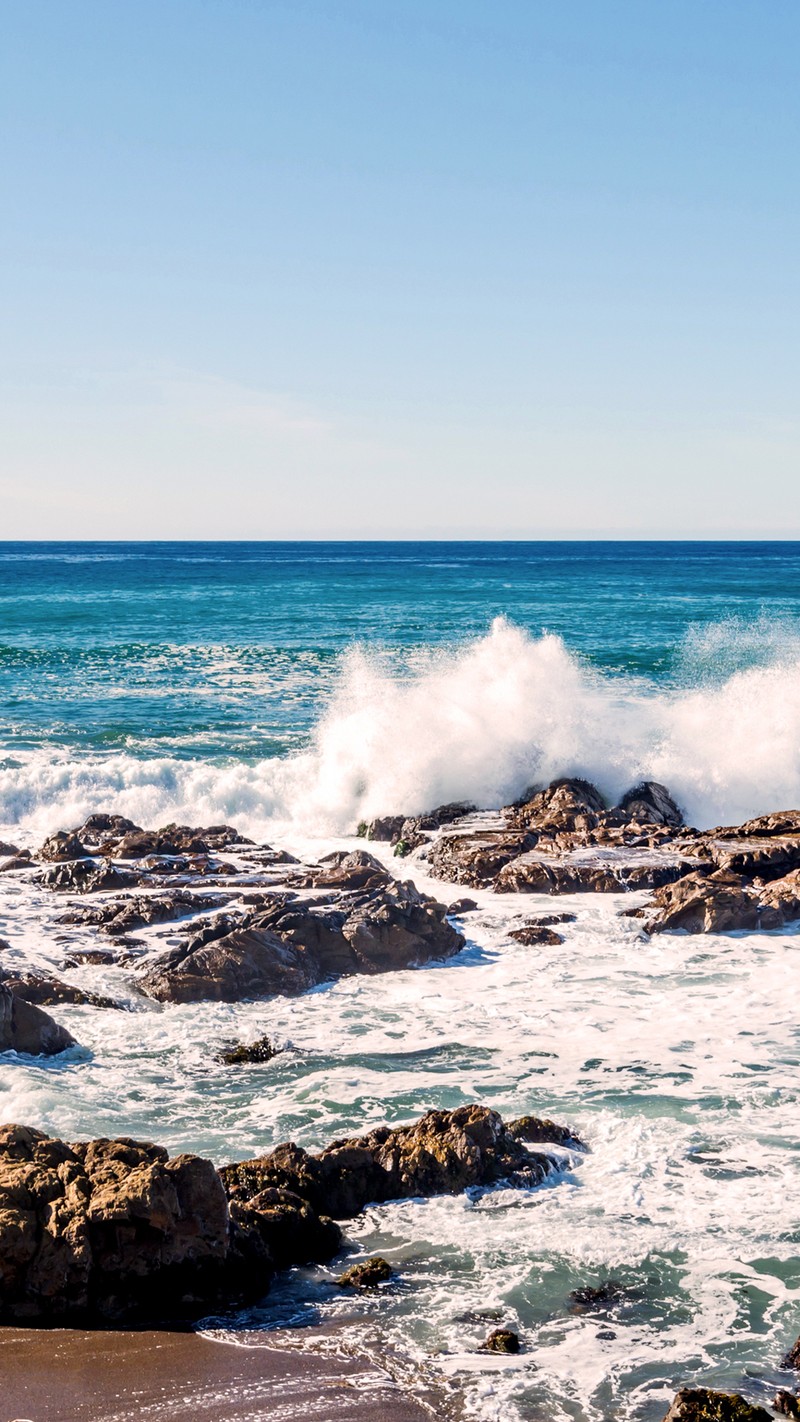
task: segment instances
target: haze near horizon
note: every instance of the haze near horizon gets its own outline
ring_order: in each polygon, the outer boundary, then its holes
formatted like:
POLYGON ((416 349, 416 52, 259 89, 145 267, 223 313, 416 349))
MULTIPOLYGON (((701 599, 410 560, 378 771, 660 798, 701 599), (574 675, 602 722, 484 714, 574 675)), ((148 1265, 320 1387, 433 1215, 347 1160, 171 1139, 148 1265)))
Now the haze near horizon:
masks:
POLYGON ((632 0, 484 4, 299 0, 175 0, 110 6, 96 1, 6 3, 0 89, 5 203, 1 342, 3 538, 790 538, 800 535, 797 222, 800 13, 793 2, 636 5, 632 0))

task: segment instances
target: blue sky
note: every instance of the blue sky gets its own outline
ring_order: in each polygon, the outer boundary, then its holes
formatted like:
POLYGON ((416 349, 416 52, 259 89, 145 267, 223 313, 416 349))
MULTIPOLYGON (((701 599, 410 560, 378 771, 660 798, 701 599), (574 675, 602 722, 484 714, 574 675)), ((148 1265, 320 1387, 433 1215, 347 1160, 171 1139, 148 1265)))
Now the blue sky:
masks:
POLYGON ((800 536, 798 380, 800 9, 795 0, 569 0, 426 0, 290 0, 4 0, 0 70, 2 169, 0 373, 0 537, 297 537, 800 536))

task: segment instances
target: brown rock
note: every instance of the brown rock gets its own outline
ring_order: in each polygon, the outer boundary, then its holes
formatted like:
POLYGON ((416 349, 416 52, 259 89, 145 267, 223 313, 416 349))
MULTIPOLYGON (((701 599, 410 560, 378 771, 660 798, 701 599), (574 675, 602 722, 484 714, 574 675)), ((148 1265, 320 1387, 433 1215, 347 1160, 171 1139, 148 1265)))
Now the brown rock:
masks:
POLYGON ((383 1283, 390 1281, 394 1275, 394 1271, 389 1263, 382 1256, 374 1256, 347 1269, 338 1279, 338 1284, 343 1287, 352 1287, 360 1289, 372 1289, 383 1283))
POLYGON ((379 860, 364 850, 337 851, 323 857, 319 864, 307 870, 298 871, 292 874, 289 882, 299 887, 334 888, 352 890, 381 888, 392 882, 392 876, 379 860))
POLYGON ((657 782, 647 781, 641 783, 622 796, 617 808, 629 819, 640 824, 658 824, 676 828, 683 826, 684 820, 681 811, 665 787, 657 782))
POLYGON ((120 1004, 109 998, 88 993, 59 979, 31 973, 13 974, 7 971, 0 970, 0 982, 19 999, 27 1003, 39 1006, 53 1006, 62 1004, 89 1005, 100 1008, 119 1008, 120 1004))
POLYGON ((507 865, 534 847, 537 838, 524 830, 490 830, 464 834, 452 833, 444 835, 434 842, 429 855, 430 871, 433 876, 478 888, 492 886, 500 871, 507 865))
MULTIPOLYGON (((756 929, 762 919, 758 897, 747 880, 726 870, 717 870, 712 873, 694 872, 656 891, 645 926, 648 933, 683 929, 689 933, 723 932, 739 929, 756 929)), ((771 922, 768 916, 764 926, 776 926, 777 914, 771 922)))
POLYGON ((88 852, 77 835, 73 832, 59 831, 45 841, 38 853, 38 858, 47 862, 65 862, 89 857, 88 852))
POLYGON ((507 1123, 507 1131, 518 1140, 528 1143, 550 1143, 585 1150, 589 1149, 584 1142, 568 1128, 560 1125, 547 1118, 541 1118, 527 1115, 507 1123))
POLYGON ((0 1052, 12 1051, 32 1055, 55 1055, 75 1045, 75 1040, 69 1032, 38 1007, 14 995, 4 983, 0 981, 0 1052))
POLYGON ((520 1350, 520 1341, 519 1336, 516 1332, 506 1329, 496 1329, 491 1332, 481 1346, 480 1351, 504 1354, 518 1354, 520 1350))
POLYGON ((510 929, 508 933, 509 938, 526 946, 556 946, 564 943, 564 937, 547 926, 532 922, 510 929))
POLYGON ((779 1389, 773 1399, 772 1406, 775 1410, 784 1415, 791 1418, 796 1419, 800 1418, 800 1399, 794 1394, 785 1389, 779 1389))
POLYGON ((132 887, 139 883, 140 875, 131 871, 123 870, 112 864, 110 860, 96 860, 85 858, 57 864, 42 874, 42 882, 45 886, 58 892, 87 893, 112 891, 132 887))
POLYGON ((741 1395, 724 1393, 702 1388, 679 1390, 664 1418, 664 1422, 774 1422, 769 1412, 762 1408, 748 1403, 741 1395))

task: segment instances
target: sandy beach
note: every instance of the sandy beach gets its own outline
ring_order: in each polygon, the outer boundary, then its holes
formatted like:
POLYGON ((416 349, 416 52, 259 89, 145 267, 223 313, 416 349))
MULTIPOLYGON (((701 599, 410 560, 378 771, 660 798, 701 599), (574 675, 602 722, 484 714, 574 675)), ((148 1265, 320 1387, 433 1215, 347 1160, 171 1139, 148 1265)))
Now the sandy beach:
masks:
POLYGON ((282 1345, 282 1334, 272 1334, 267 1345, 232 1346, 192 1332, 45 1330, 7 1328, 0 1331, 0 1422, 135 1422, 293 1422, 424 1422, 432 1415, 402 1392, 384 1372, 367 1359, 315 1354, 282 1345))

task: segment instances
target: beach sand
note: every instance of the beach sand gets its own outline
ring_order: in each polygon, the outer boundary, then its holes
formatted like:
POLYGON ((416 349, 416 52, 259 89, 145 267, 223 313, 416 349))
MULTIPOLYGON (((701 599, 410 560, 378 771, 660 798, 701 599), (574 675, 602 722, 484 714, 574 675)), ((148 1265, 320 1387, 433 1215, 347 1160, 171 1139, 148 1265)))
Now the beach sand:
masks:
POLYGON ((282 1334, 270 1334, 268 1347, 248 1335, 249 1346, 234 1346, 191 1332, 39 1330, 0 1328, 0 1422, 135 1422, 258 1422, 391 1422, 430 1422, 430 1413, 404 1394, 372 1360, 300 1350, 293 1335, 286 1335, 288 1346, 282 1346, 282 1334))

